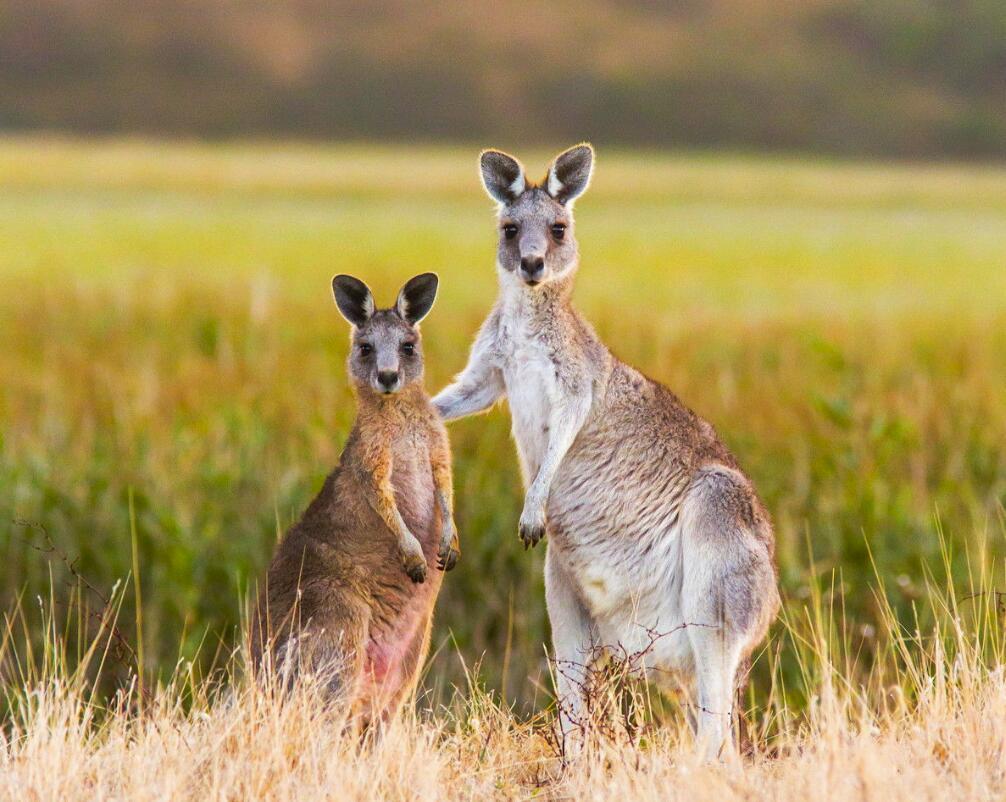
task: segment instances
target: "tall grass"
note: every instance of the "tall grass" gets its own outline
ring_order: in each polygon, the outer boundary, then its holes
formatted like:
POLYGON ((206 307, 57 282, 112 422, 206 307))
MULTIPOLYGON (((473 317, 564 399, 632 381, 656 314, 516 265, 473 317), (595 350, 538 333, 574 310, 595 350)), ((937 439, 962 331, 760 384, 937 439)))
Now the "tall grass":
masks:
MULTIPOLYGON (((144 686, 133 673, 112 698, 96 694, 96 678, 116 644, 112 631, 129 588, 119 589, 73 659, 64 633, 79 610, 57 613, 45 602, 34 612, 23 606, 6 617, 0 655, 7 713, 0 731, 0 796, 11 799, 332 799, 611 799, 805 799, 811 795, 837 799, 999 799, 1006 790, 1006 683, 1001 611, 991 576, 976 576, 974 585, 957 592, 942 574, 929 585, 918 606, 934 623, 926 629, 898 618, 881 587, 872 587, 882 611, 878 647, 886 656, 865 674, 846 634, 842 607, 817 592, 806 606, 791 606, 768 646, 771 677, 767 694, 745 706, 744 755, 711 766, 698 763, 682 718, 673 711, 650 710, 650 695, 628 689, 642 715, 619 717, 610 705, 579 758, 565 761, 550 708, 528 721, 482 685, 476 668, 469 671, 466 685, 440 705, 427 694, 382 732, 357 733, 348 725, 344 709, 327 701, 321 688, 307 681, 290 693, 247 680, 243 650, 226 656, 211 677, 200 677, 194 665, 184 659, 155 686, 144 686), (801 668, 796 682, 790 686, 780 666, 789 658, 801 668), (45 636, 41 650, 31 632, 40 616, 45 636)), ((631 672, 611 672, 614 684, 594 692, 624 699, 631 672)))

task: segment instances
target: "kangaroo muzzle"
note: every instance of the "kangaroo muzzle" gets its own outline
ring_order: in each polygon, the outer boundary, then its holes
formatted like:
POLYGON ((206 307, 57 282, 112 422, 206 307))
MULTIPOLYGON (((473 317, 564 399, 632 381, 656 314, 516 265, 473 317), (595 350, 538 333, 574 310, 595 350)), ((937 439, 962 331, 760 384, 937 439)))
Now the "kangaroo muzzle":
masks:
POLYGON ((399 389, 399 373, 395 370, 379 370, 377 373, 377 389, 383 393, 392 393, 399 389))
POLYGON ((520 276, 526 283, 532 286, 538 284, 542 279, 544 275, 544 260, 543 256, 537 255, 532 256, 525 256, 521 258, 520 267, 520 276))

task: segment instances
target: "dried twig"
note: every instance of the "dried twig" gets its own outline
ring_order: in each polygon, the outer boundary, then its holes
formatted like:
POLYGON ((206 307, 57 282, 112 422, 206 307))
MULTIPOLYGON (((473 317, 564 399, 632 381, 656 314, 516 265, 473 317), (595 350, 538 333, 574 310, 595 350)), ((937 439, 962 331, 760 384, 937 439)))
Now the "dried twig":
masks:
MULTIPOLYGON (((114 620, 112 600, 87 579, 78 569, 79 556, 72 559, 57 546, 43 524, 23 518, 13 518, 12 523, 16 526, 23 527, 39 534, 43 541, 41 545, 33 540, 21 538, 21 541, 40 554, 45 555, 47 560, 53 556, 60 561, 72 579, 66 581, 66 587, 73 589, 73 579, 86 589, 100 604, 99 610, 88 610, 88 618, 96 621, 99 626, 108 626, 112 642, 112 658, 129 672, 138 664, 136 651, 114 620)), ((149 696, 148 691, 140 680, 139 691, 149 696)), ((55 600, 55 603, 67 609, 68 605, 55 600)))
MULTIPOLYGON (((555 670, 576 687, 582 708, 579 712, 564 699, 558 699, 559 712, 569 720, 583 740, 594 739, 623 744, 630 748, 621 752, 624 760, 633 755, 639 761, 638 746, 643 736, 651 731, 652 725, 645 722, 645 701, 636 685, 649 674, 666 670, 648 663, 648 658, 661 640, 688 628, 697 627, 717 629, 720 625, 696 622, 685 622, 666 631, 644 628, 647 638, 645 646, 631 653, 623 644, 611 645, 592 644, 583 661, 553 660, 555 670)), ((567 759, 566 735, 553 731, 546 739, 557 757, 565 764, 567 759)))

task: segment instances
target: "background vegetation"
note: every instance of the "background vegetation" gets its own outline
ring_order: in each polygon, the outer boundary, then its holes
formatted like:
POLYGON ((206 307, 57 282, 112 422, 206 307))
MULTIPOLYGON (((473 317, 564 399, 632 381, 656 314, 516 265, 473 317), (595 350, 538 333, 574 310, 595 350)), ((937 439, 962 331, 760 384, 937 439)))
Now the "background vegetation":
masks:
POLYGON ((4 4, 0 22, 0 127, 126 133, 442 141, 561 142, 591 139, 597 143, 746 148, 925 157, 1006 155, 1006 13, 1000 0, 676 0, 669 2, 582 0, 551 2, 460 0, 436 3, 287 0, 277 3, 236 3, 229 0, 36 0, 4 4))
MULTIPOLYGON (((239 632, 241 599, 261 576, 278 534, 299 515, 337 458, 354 413, 343 364, 349 336, 330 299, 329 278, 341 270, 365 278, 387 304, 405 278, 431 268, 442 276, 442 296, 424 328, 430 390, 438 388, 464 363, 468 342, 495 296, 493 208, 477 184, 474 149, 167 145, 137 140, 91 144, 55 139, 7 139, 0 143, 0 277, 0 606, 36 609, 39 595, 65 610, 82 600, 93 611, 138 564, 142 595, 142 638, 132 590, 123 595, 121 660, 108 660, 106 681, 124 681, 141 653, 147 678, 170 676, 180 654, 205 667, 229 654, 239 632)), ((716 426, 754 478, 776 521, 781 580, 789 619, 803 619, 816 596, 842 612, 849 682, 890 664, 892 652, 881 646, 881 583, 899 621, 925 629, 932 614, 922 600, 927 574, 944 577, 939 534, 946 539, 947 583, 962 592, 1003 553, 1003 502, 1006 497, 1006 171, 988 168, 854 164, 602 151, 595 183, 576 211, 583 258, 577 301, 617 354, 668 384, 716 426)), ((463 668, 485 658, 479 680, 527 713, 548 699, 541 547, 525 554, 515 536, 521 493, 505 409, 451 426, 463 557, 441 595, 428 685, 443 699, 452 684, 469 687, 463 668)), ((802 673, 798 653, 776 637, 759 664, 755 693, 765 697, 772 661, 785 681, 802 673)), ((528 166, 544 169, 547 153, 528 154, 528 166)))

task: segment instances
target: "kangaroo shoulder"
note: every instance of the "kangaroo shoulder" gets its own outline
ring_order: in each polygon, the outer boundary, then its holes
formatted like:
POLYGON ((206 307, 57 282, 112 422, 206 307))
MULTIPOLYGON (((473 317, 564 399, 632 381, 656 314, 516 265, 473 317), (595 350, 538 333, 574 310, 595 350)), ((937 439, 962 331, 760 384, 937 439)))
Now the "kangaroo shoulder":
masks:
POLYGON ((445 422, 430 404, 430 414, 427 420, 427 435, 431 444, 438 447, 449 449, 449 438, 445 422))
POLYGON ((410 411, 410 428, 414 428, 416 433, 431 447, 439 447, 449 444, 446 425, 434 406, 431 399, 424 394, 414 407, 410 411))
POLYGON ((497 302, 481 325, 475 341, 490 349, 497 347, 501 339, 508 335, 503 326, 504 313, 500 303, 497 302))

